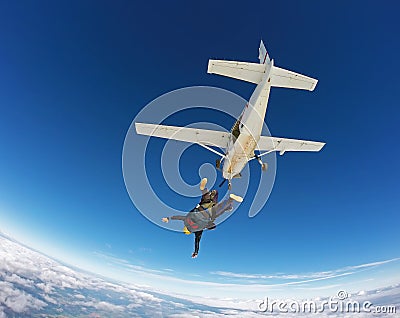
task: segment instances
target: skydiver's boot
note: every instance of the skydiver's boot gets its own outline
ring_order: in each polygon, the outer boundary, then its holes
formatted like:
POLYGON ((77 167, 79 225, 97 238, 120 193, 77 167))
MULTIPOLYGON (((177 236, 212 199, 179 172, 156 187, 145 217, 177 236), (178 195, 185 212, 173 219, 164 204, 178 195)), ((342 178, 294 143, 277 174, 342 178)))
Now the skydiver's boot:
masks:
POLYGON ((229 195, 231 199, 235 201, 240 203, 243 202, 243 198, 239 196, 234 194, 231 194, 229 195))
POLYGON ((203 178, 201 181, 200 186, 200 190, 202 191, 204 190, 208 180, 206 179, 208 178, 203 178))

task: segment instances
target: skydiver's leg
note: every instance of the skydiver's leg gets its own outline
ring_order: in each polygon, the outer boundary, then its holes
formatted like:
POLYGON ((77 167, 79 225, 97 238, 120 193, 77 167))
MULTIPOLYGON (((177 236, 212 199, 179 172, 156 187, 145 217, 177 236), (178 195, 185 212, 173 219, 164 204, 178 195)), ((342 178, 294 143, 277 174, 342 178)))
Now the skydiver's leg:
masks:
POLYGON ((230 195, 230 199, 231 199, 239 203, 243 202, 243 198, 240 196, 236 195, 232 193, 230 195))
POLYGON ((208 180, 207 178, 203 178, 201 181, 199 188, 200 188, 202 195, 202 199, 201 197, 200 203, 203 199, 203 196, 209 192, 207 187, 206 186, 208 180))
POLYGON ((198 254, 199 250, 199 246, 203 231, 199 231, 194 233, 195 235, 195 249, 192 255, 192 258, 196 258, 198 254))
POLYGON ((200 188, 202 195, 201 200, 200 198, 200 203, 197 205, 200 206, 200 204, 203 200, 204 195, 205 195, 209 192, 206 186, 208 180, 206 179, 208 178, 203 178, 201 181, 199 188, 200 188))
POLYGON ((231 198, 228 199, 223 201, 218 203, 218 204, 211 209, 211 221, 214 222, 216 218, 217 218, 227 211, 231 211, 233 207, 232 202, 233 204, 233 199, 231 198))
POLYGON ((207 178, 203 178, 201 181, 200 185, 199 187, 203 195, 204 194, 208 192, 208 191, 206 187, 207 181, 208 181, 207 178))

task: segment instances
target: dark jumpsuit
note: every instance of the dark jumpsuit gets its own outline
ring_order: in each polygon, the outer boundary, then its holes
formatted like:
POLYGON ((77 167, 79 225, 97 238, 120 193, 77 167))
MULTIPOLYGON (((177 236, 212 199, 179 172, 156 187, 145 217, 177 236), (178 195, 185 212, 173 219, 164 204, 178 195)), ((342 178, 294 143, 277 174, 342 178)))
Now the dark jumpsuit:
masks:
MULTIPOLYGON (((223 202, 218 203, 210 209, 210 219, 211 217, 210 223, 212 223, 213 225, 214 220, 224 213, 226 211, 231 209, 232 205, 231 206, 232 201, 233 200, 229 198, 228 200, 224 200, 223 202)), ((195 247, 194 254, 198 255, 200 242, 202 236, 203 230, 201 230, 199 231, 194 232, 195 236, 195 247)), ((173 216, 169 218, 172 220, 180 220, 184 221, 186 218, 186 216, 178 215, 177 216, 173 216)), ((208 193, 208 192, 207 188, 202 191, 203 195, 202 197, 203 199, 204 195, 208 193)))

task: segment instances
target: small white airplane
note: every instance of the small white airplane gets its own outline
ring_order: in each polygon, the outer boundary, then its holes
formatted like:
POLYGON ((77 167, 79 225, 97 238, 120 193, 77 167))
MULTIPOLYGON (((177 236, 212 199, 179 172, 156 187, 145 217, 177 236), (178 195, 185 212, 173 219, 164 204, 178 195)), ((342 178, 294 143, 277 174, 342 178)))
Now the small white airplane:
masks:
POLYGON ((271 60, 262 40, 259 49, 259 63, 218 60, 209 60, 208 67, 208 73, 221 75, 253 83, 257 85, 248 103, 232 128, 230 132, 182 127, 149 124, 145 123, 134 123, 138 134, 182 141, 197 144, 215 153, 221 157, 216 163, 217 168, 220 169, 220 164, 224 160, 222 172, 224 181, 228 180, 228 186, 231 190, 231 180, 241 176, 241 171, 250 160, 257 159, 263 170, 267 170, 267 165, 261 161, 261 157, 276 150, 282 155, 288 151, 320 151, 325 144, 320 142, 300 140, 265 136, 261 136, 262 129, 271 87, 280 87, 300 89, 313 91, 318 81, 312 78, 274 66, 274 60, 271 60), (224 154, 212 148, 212 145, 226 150, 224 154), (260 154, 255 154, 256 149, 260 154))

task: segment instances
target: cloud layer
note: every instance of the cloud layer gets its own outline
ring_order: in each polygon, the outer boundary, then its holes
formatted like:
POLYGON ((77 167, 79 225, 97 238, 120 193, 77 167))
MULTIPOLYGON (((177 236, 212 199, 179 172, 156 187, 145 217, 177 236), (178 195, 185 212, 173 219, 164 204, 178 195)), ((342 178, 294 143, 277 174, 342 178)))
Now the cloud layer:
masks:
MULTIPOLYGON (((6 237, 0 235, 0 318, 19 316, 40 317, 53 315, 97 317, 101 316, 124 317, 193 317, 265 317, 265 313, 260 312, 258 308, 260 300, 245 300, 225 299, 183 296, 161 293, 135 285, 115 282, 73 269, 26 247, 6 237)), ((367 298, 381 304, 392 304, 400 301, 400 286, 393 286, 389 288, 371 291, 361 291, 352 297, 360 299, 367 298)), ((149 270, 125 264, 133 271, 145 271, 153 275, 159 275, 158 271, 149 270)), ((231 276, 231 273, 221 272, 214 275, 231 276)), ((324 277, 325 273, 320 276, 301 277, 301 279, 324 277)), ((320 317, 333 315, 322 313, 320 317)), ((284 314, 284 317, 291 317, 291 314, 284 314)), ((363 268, 369 264, 358 265, 363 268)), ((332 275, 341 273, 328 273, 332 275)))

